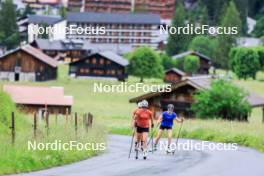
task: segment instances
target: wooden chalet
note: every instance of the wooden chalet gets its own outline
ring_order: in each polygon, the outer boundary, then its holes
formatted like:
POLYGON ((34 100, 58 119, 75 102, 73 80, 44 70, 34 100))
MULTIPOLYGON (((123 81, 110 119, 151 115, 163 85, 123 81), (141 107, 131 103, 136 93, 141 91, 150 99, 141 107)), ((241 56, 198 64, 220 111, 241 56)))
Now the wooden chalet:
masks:
POLYGON ((69 74, 74 77, 95 77, 108 78, 115 79, 123 81, 127 78, 127 75, 125 69, 128 64, 128 61, 122 57, 116 54, 111 51, 105 51, 103 52, 95 53, 80 60, 72 63, 70 63, 70 67, 69 74))
MULTIPOLYGON (((145 99, 149 102, 149 108, 154 114, 156 118, 160 115, 162 111, 166 110, 168 104, 174 104, 176 113, 185 115, 185 117, 193 117, 193 113, 191 110, 191 106, 195 101, 193 95, 199 90, 206 89, 210 89, 212 80, 214 80, 209 76, 198 76, 196 77, 190 77, 186 79, 173 84, 172 85, 172 90, 169 92, 153 92, 142 95, 138 97, 133 98, 128 101, 131 103, 137 103, 145 99)), ((264 98, 259 96, 252 92, 251 91, 247 98, 250 104, 253 108, 258 107, 263 107, 263 120, 264 118, 264 98)), ((240 120, 245 120, 248 118, 244 119, 240 120)))
POLYGON ((8 52, 0 57, 0 80, 15 81, 44 81, 56 79, 57 73, 57 61, 56 61, 47 55, 43 53, 39 50, 29 45, 27 45, 8 52))
POLYGON ((170 69, 169 69, 165 71, 164 82, 169 83, 175 83, 181 81, 182 79, 182 78, 187 74, 182 71, 176 68, 172 68, 170 69))
POLYGON ((40 39, 36 39, 30 44, 34 47, 39 49, 49 56, 54 58, 59 61, 63 61, 68 63, 77 61, 86 56, 90 55, 92 49, 90 45, 90 42, 86 41, 78 40, 58 40, 40 39))
POLYGON ((211 59, 208 57, 196 51, 188 51, 177 55, 175 55, 171 58, 176 59, 180 59, 185 57, 186 56, 191 55, 199 57, 200 61, 200 67, 197 73, 197 74, 201 75, 205 75, 209 74, 209 70, 212 65, 211 64, 211 59))
POLYGON ((47 111, 51 114, 64 114, 69 113, 71 112, 71 108, 73 104, 73 97, 71 96, 64 96, 64 88, 62 87, 38 87, 22 86, 8 85, 4 85, 3 87, 3 91, 9 94, 12 99, 21 110, 27 113, 34 113, 36 112, 42 116, 47 111))

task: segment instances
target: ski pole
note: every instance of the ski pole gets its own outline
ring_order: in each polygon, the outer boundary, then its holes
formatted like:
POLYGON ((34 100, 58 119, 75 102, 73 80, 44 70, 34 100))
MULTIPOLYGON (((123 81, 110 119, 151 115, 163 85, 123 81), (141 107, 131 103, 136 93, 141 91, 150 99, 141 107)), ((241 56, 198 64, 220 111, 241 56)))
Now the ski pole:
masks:
MULTIPOLYGON (((176 141, 176 146, 178 149, 178 142, 181 131, 183 124, 183 120, 182 122, 179 129, 176 141)), ((175 153, 174 151, 173 155, 175 153)))
POLYGON ((129 154, 128 158, 130 158, 132 150, 134 138, 135 132, 135 128, 132 135, 131 143, 130 147, 129 154))
POLYGON ((153 130, 151 136, 151 137, 148 142, 147 145, 149 145, 151 141, 153 141, 154 134, 156 130, 159 126, 158 124, 153 130))

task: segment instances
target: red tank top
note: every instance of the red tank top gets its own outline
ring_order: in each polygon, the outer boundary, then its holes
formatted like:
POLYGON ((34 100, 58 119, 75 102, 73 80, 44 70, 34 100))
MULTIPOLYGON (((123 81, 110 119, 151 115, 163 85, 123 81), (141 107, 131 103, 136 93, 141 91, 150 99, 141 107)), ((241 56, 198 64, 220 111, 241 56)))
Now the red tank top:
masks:
POLYGON ((151 120, 152 116, 152 112, 147 109, 140 109, 136 111, 136 122, 137 126, 141 127, 142 128, 149 128, 149 120, 151 120))

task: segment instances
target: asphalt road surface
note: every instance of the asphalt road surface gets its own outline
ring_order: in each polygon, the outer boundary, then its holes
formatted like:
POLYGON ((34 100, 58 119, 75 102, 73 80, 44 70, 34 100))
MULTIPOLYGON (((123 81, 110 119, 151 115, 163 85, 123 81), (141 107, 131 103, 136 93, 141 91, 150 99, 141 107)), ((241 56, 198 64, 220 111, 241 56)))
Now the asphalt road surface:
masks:
MULTIPOLYGON (((72 164, 41 171, 24 174, 19 175, 32 176, 157 176, 216 176, 264 176, 264 154, 258 152, 252 149, 240 147, 235 151, 219 151, 206 149, 201 151, 196 150, 186 151, 184 150, 176 151, 175 155, 169 154, 167 155, 165 151, 158 151, 153 154, 149 153, 147 160, 143 160, 141 155, 138 161, 134 159, 135 154, 133 152, 130 159, 128 159, 128 153, 131 139, 127 136, 110 136, 109 138, 108 149, 106 153, 102 155, 86 160, 72 164)), ((188 140, 180 139, 178 144, 187 142, 188 140)), ((202 142, 192 140, 192 142, 197 143, 202 142)))

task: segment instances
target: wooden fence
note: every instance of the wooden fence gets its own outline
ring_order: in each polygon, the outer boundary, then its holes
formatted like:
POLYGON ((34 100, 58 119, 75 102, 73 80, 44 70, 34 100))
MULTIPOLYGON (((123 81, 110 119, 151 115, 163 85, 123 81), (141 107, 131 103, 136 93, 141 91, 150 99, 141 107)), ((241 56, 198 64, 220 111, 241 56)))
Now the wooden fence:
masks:
MULTIPOLYGON (((92 127, 93 123, 93 115, 90 113, 84 113, 82 117, 83 126, 82 126, 88 134, 88 129, 92 127)), ((10 125, 11 133, 11 141, 13 145, 15 143, 16 131, 16 126, 15 114, 16 113, 12 112, 11 117, 11 127, 10 125)), ((34 138, 37 138, 38 122, 39 122, 38 118, 37 113, 34 113, 33 122, 33 126, 32 124, 33 130, 33 134, 34 138)), ((49 112, 46 112, 44 117, 45 117, 42 121, 46 122, 45 123, 46 135, 49 136, 50 127, 50 116, 49 112)), ((81 119, 80 113, 75 112, 74 115, 74 126, 76 137, 78 134, 78 128, 80 128, 79 124, 78 123, 81 119)), ((68 127, 68 118, 70 115, 71 119, 71 124, 73 120, 73 118, 72 120, 73 114, 70 114, 66 113, 65 118, 65 129, 69 128, 68 127)), ((55 125, 59 124, 58 123, 58 114, 56 114, 54 118, 55 118, 55 125)))

